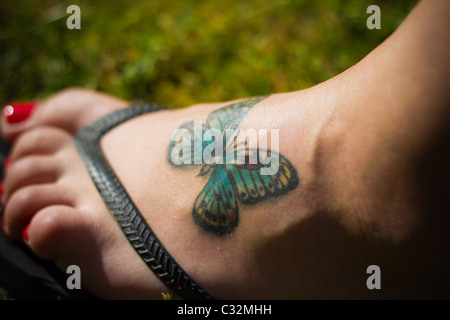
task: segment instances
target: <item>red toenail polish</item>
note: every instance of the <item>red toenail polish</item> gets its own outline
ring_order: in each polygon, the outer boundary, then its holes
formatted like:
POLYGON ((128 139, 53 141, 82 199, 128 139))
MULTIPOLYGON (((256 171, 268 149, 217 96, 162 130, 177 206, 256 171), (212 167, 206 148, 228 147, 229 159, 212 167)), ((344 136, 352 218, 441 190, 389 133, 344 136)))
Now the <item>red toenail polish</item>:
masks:
POLYGON ((24 241, 28 241, 28 234, 29 224, 28 227, 27 225, 23 231, 22 236, 24 241))
POLYGON ((2 228, 5 229, 6 229, 6 221, 3 217, 2 222, 2 228))
POLYGON ((31 114, 35 108, 37 104, 34 102, 25 102, 21 103, 12 103, 6 106, 3 110, 3 114, 7 121, 7 122, 12 124, 20 122, 28 118, 31 114))

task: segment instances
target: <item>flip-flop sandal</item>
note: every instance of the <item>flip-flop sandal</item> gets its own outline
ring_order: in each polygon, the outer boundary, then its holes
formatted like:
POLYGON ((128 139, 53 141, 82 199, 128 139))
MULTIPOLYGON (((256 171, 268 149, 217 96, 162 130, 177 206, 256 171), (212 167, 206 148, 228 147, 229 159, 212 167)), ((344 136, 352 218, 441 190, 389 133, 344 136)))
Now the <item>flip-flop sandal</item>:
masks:
POLYGON ((103 135, 118 125, 135 117, 166 108, 161 106, 143 104, 141 105, 134 105, 111 114, 99 120, 93 124, 83 129, 76 135, 75 139, 78 150, 87 168, 91 178, 109 210, 116 219, 128 241, 137 253, 160 280, 175 293, 183 299, 214 299, 187 274, 163 246, 135 205, 108 162, 101 149, 100 142, 103 135))

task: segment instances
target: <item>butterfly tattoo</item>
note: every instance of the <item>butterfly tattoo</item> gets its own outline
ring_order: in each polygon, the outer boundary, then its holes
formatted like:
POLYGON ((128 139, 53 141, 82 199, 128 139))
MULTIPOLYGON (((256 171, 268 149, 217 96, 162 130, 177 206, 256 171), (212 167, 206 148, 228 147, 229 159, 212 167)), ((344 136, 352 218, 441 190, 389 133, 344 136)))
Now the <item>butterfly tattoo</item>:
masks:
POLYGON ((266 97, 262 96, 232 104, 217 110, 208 115, 206 125, 200 123, 201 127, 199 130, 194 121, 185 122, 179 129, 183 134, 172 140, 168 149, 168 162, 174 166, 201 166, 199 176, 209 176, 207 183, 195 200, 192 215, 195 223, 205 230, 220 235, 230 234, 237 226, 239 222, 239 203, 246 205, 254 204, 270 198, 281 196, 296 188, 299 183, 299 179, 296 170, 286 158, 280 154, 270 150, 248 147, 246 142, 237 143, 238 127, 240 123, 253 106, 266 97), (204 152, 215 140, 205 134, 210 128, 218 132, 223 145, 222 150, 212 152, 212 156, 220 161, 205 163, 204 152), (278 169, 274 174, 262 174, 260 170, 275 165, 278 169), (173 155, 182 155, 182 162, 174 160, 173 155), (183 142, 188 142, 188 150, 183 142), (270 156, 271 164, 267 161, 270 156), (236 161, 241 156, 241 161, 236 161))

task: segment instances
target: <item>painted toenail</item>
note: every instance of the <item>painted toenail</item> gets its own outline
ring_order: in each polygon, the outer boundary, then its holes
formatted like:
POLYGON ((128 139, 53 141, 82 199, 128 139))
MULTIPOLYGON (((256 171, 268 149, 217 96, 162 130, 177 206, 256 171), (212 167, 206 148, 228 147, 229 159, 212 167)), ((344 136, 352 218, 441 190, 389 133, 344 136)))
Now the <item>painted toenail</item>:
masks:
POLYGON ((24 241, 27 242, 29 238, 27 237, 29 237, 28 233, 29 225, 28 226, 27 225, 23 231, 22 236, 24 241))
POLYGON ((32 113, 37 105, 35 102, 25 102, 21 103, 12 103, 3 108, 3 114, 7 121, 7 122, 12 124, 17 123, 23 121, 29 117, 32 113))

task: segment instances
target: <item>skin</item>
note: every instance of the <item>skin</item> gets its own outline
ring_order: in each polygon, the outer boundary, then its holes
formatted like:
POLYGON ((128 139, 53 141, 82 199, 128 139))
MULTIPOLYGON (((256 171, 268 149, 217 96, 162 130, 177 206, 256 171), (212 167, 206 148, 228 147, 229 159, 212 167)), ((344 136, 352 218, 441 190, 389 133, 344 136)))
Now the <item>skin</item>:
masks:
MULTIPOLYGON (((193 203, 206 184, 208 176, 198 176, 198 170, 181 170, 167 162, 167 150, 172 132, 188 121, 205 121, 212 112, 237 101, 192 106, 187 109, 164 111, 136 118, 112 130, 100 142, 113 168, 162 243, 190 275, 215 297, 226 298, 448 298, 449 236, 448 232, 450 204, 447 193, 450 177, 448 141, 450 134, 449 37, 445 27, 450 8, 449 1, 422 1, 393 35, 355 66, 325 82, 306 90, 271 95, 254 106, 239 125, 243 129, 279 129, 280 151, 297 171, 301 184, 287 194, 255 205, 239 207, 240 224, 229 235, 221 236, 200 228, 192 219, 193 203), (382 274, 382 290, 368 290, 366 268, 373 264, 380 266, 382 274)), ((45 100, 27 121, 12 125, 2 119, 1 132, 12 144, 12 163, 6 173, 4 194, 6 231, 12 238, 22 242, 22 230, 29 224, 27 245, 39 256, 52 260, 63 269, 70 264, 78 264, 83 272, 82 285, 101 298, 158 298, 167 290, 137 257, 124 238, 91 182, 72 140, 74 132, 102 116, 126 106, 127 102, 101 94, 80 89, 68 89, 45 100)))

